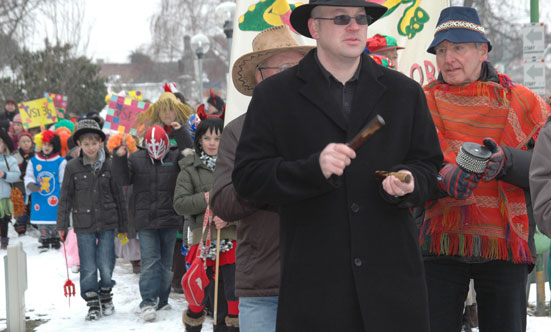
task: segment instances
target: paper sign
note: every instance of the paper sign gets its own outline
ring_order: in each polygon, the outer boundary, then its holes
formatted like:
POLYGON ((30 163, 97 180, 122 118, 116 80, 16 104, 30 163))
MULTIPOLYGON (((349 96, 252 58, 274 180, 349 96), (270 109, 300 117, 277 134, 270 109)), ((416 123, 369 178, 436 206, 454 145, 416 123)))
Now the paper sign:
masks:
POLYGON ((138 114, 146 110, 150 104, 142 101, 112 94, 110 98, 111 100, 108 107, 103 129, 108 129, 112 131, 130 134, 130 135, 139 136, 145 127, 135 128, 134 124, 137 118, 138 114))
POLYGON ((20 112, 22 123, 25 129, 46 125, 54 123, 58 121, 56 109, 53 102, 53 101, 50 97, 20 103, 18 107, 20 112))
POLYGON ((45 92, 44 95, 45 98, 49 98, 52 99, 56 110, 64 114, 66 111, 67 107, 67 103, 68 97, 64 95, 45 92))

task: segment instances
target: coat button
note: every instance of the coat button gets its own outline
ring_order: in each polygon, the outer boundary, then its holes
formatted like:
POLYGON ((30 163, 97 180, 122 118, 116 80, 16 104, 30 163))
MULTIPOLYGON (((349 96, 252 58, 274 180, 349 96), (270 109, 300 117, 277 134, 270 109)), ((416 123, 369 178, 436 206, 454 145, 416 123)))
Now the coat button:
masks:
POLYGON ((358 267, 362 266, 362 260, 359 258, 354 258, 354 264, 357 268, 358 267))
POLYGON ((88 209, 85 211, 88 213, 91 211, 88 209))
POLYGON ((351 211, 355 213, 357 213, 360 209, 359 205, 355 203, 352 203, 350 209, 351 207, 351 211))

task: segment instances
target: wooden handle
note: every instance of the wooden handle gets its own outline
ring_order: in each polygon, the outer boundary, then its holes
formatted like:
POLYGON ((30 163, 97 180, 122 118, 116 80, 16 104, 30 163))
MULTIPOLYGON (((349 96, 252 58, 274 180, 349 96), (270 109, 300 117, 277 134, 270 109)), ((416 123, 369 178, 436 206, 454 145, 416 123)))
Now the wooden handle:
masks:
POLYGON ((385 121, 380 115, 376 115, 352 140, 347 143, 349 147, 356 151, 378 130, 385 125, 385 121))
POLYGON ((393 176, 397 178, 402 182, 406 183, 410 183, 412 178, 411 175, 405 173, 397 172, 379 171, 375 171, 375 176, 380 179, 384 179, 388 176, 393 176))

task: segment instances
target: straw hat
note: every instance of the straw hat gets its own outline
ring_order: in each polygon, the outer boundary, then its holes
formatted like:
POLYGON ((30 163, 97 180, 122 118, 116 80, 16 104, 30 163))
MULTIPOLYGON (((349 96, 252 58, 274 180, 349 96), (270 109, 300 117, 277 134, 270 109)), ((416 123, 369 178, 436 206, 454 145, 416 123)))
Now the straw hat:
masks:
POLYGON ((256 84, 255 74, 257 67, 269 58, 277 54, 284 52, 292 51, 300 53, 304 55, 315 46, 300 46, 293 37, 289 28, 285 25, 270 27, 261 32, 253 39, 252 46, 253 51, 242 56, 235 61, 232 70, 232 77, 234 85, 239 92, 248 96, 252 96, 253 90, 256 84))

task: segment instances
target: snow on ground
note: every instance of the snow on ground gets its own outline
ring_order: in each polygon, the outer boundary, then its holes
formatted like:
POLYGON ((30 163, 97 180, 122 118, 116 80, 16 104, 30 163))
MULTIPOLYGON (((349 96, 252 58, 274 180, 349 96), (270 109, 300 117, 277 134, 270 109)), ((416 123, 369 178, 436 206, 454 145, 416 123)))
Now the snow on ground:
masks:
MULTIPOLYGON (((140 319, 138 306, 141 299, 138 286, 139 275, 132 273, 132 265, 128 261, 117 260, 113 278, 118 282, 113 290, 114 296, 113 300, 116 309, 114 315, 92 322, 86 322, 84 318, 87 312, 86 304, 79 294, 79 273, 75 274, 69 271, 69 277, 76 286, 77 295, 70 298, 70 306, 68 299, 64 295, 63 285, 67 279, 63 250, 53 250, 43 253, 38 252, 38 233, 34 230, 22 237, 18 237, 10 225, 10 244, 21 242, 27 255, 28 288, 25 294, 26 314, 29 320, 43 319, 48 321, 34 330, 38 332, 62 331, 67 332, 77 331, 82 332, 91 331, 112 332, 129 331, 166 331, 183 330, 182 313, 186 306, 183 294, 171 294, 169 301, 172 307, 169 311, 159 311, 155 322, 145 323, 140 319)), ((0 330, 6 329, 6 309, 4 265, 2 261, 0 271, 0 330)), ((528 317, 528 332, 551 332, 551 318, 547 317, 528 317)), ((530 303, 535 305, 536 293, 535 284, 531 286, 530 303)), ((208 319, 203 329, 206 332, 212 332, 212 320, 208 319)), ((549 288, 547 284, 546 302, 550 299, 549 288)))

